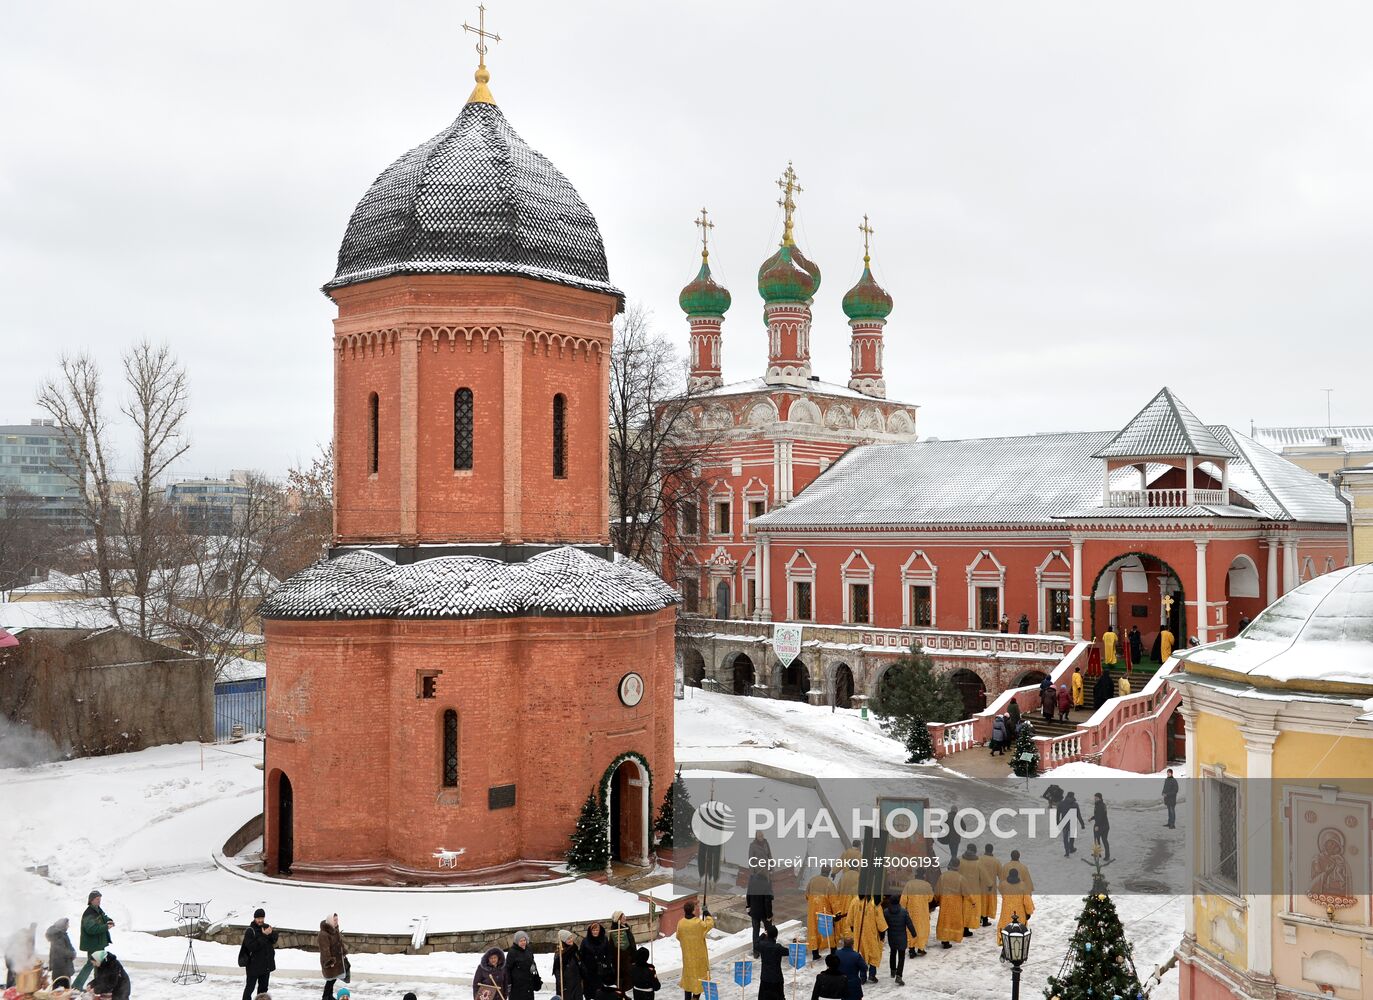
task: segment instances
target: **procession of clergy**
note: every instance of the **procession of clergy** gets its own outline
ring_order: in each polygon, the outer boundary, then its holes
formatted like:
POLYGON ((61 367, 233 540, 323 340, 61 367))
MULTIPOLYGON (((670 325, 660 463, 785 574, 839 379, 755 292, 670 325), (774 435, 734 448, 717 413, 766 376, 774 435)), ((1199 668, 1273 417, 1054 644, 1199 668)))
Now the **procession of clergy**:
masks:
MULTIPOLYGON (((944 949, 973 936, 973 929, 996 924, 997 945, 1001 945, 1001 932, 1015 917, 1026 922, 1034 912, 1033 881, 1018 851, 1012 851, 1006 864, 998 861, 989 843, 980 857, 974 844, 968 844, 964 855, 950 860, 934 886, 918 874, 905 883, 899 896, 899 904, 909 914, 912 930, 907 942, 911 957, 923 956, 930 937, 933 912, 939 910, 933 933, 944 949)), ((878 966, 888 926, 881 897, 858 896, 862 852, 856 845, 843 852, 837 883, 826 869, 807 883, 808 915, 808 942, 813 960, 818 960, 821 950, 834 948, 851 937, 854 948, 871 969, 878 966), (833 932, 827 936, 820 933, 819 914, 834 915, 833 932)))

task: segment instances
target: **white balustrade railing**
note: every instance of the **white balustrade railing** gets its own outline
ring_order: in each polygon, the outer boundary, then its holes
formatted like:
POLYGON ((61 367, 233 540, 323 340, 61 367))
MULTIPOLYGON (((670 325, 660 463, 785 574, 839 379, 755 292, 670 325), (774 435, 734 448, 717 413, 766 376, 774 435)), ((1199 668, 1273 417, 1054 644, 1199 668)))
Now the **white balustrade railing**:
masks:
POLYGON ((972 722, 961 722, 947 725, 943 728, 942 735, 944 754, 952 754, 973 747, 975 743, 975 730, 972 722))
POLYGON ((1186 488, 1165 488, 1161 489, 1143 489, 1109 490, 1107 497, 1107 506, 1127 508, 1157 508, 1184 507, 1193 504, 1219 505, 1227 502, 1226 491, 1213 489, 1195 489, 1189 492, 1186 488))
POLYGON ((1082 757, 1082 733, 1073 733, 1056 737, 1039 737, 1035 740, 1040 746, 1040 758, 1045 770, 1082 757))

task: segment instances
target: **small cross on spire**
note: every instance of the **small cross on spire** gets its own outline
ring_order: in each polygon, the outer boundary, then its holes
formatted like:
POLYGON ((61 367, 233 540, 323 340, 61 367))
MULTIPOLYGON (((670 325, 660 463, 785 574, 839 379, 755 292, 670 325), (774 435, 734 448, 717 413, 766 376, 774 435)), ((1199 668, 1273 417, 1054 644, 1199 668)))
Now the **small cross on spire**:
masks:
POLYGON ((485 4, 479 4, 478 9, 479 14, 477 27, 464 22, 463 26, 464 32, 471 32, 477 36, 476 52, 479 56, 479 63, 475 75, 476 85, 467 103, 482 103, 495 104, 487 85, 491 76, 485 65, 485 56, 488 50, 487 39, 498 43, 502 40, 498 33, 487 32, 485 28, 485 4))
POLYGON ((858 228, 863 235, 864 243, 864 261, 866 267, 870 264, 870 238, 876 231, 869 225, 869 216, 865 213, 863 217, 863 221, 858 228))
POLYGON ((781 245, 786 246, 794 246, 793 221, 796 205, 793 197, 794 193, 800 193, 804 190, 797 181, 797 176, 790 160, 788 166, 782 177, 775 182, 783 190, 783 197, 776 203, 784 209, 784 230, 781 245))
POLYGON ((708 220, 707 208, 703 207, 700 212, 699 216, 695 221, 695 225, 701 229, 702 251, 703 262, 708 260, 708 248, 709 230, 715 228, 715 224, 708 220))

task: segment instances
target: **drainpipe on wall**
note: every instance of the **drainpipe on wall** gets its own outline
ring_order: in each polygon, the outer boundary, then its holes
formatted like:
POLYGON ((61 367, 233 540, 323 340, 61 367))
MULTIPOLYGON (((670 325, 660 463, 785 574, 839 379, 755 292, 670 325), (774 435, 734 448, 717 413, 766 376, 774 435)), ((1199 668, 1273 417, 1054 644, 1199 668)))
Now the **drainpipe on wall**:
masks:
POLYGON ((1342 489, 1343 477, 1343 470, 1337 470, 1331 474, 1330 481, 1335 491, 1337 497, 1346 508, 1347 552, 1346 565, 1354 565, 1354 550, 1352 500, 1342 489))

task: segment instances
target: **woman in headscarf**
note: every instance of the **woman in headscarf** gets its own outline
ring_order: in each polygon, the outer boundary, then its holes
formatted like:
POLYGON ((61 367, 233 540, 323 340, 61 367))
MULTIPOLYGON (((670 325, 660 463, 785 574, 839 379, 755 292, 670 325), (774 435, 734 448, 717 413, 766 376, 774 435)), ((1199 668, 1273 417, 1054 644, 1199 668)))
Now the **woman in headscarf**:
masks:
POLYGON ((497 1000, 508 1000, 508 976, 505 964, 505 953, 498 947, 491 947, 483 956, 474 974, 473 983, 473 1000, 484 1000, 483 993, 489 994, 497 1000))
POLYGON ((593 921, 588 927, 580 946, 582 962, 583 991, 587 1000, 595 1000, 602 985, 616 986, 616 981, 610 942, 600 921, 593 921))

